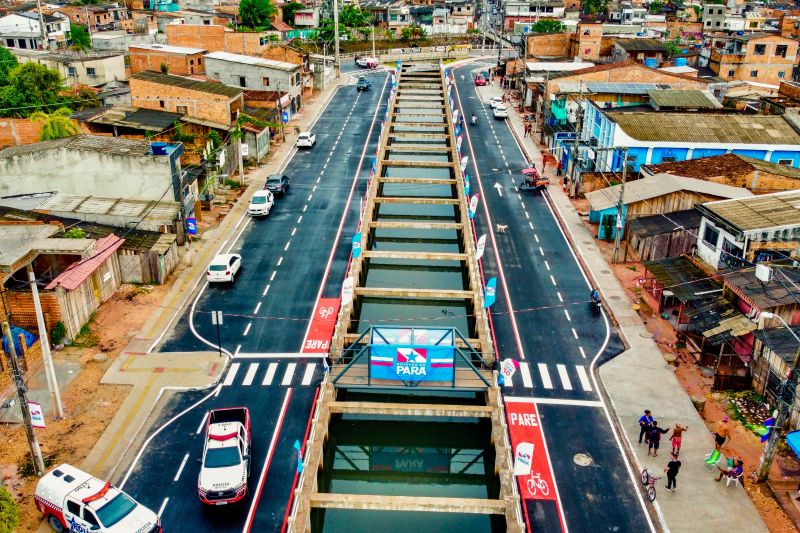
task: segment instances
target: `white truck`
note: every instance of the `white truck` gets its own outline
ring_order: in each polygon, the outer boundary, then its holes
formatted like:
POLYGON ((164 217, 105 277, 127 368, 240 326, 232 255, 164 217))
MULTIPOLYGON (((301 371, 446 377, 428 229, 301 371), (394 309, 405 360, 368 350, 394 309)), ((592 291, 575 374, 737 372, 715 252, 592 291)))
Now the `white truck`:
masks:
POLYGON ((225 505, 239 501, 246 496, 248 479, 250 471, 250 454, 251 440, 249 411, 245 406, 212 410, 209 413, 206 425, 206 437, 198 482, 198 491, 201 502, 210 505, 225 505))
POLYGON ((71 465, 62 464, 43 476, 38 482, 34 497, 37 508, 45 517, 53 530, 59 533, 67 531, 82 533, 163 533, 159 518, 154 512, 140 504, 123 491, 71 465))

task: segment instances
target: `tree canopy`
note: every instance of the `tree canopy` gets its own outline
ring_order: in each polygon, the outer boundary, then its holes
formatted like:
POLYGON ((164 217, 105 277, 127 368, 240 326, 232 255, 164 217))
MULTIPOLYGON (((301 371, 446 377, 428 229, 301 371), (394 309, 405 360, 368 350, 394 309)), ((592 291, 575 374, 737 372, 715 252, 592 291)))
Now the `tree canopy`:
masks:
POLYGON ((9 72, 18 66, 18 59, 7 49, 0 46, 0 87, 9 84, 9 72))
POLYGON ((30 115, 30 120, 43 123, 39 139, 41 141, 49 141, 72 136, 80 133, 80 129, 75 121, 71 119, 72 111, 66 107, 62 107, 49 114, 41 111, 37 111, 30 115))
POLYGON ((287 24, 294 26, 294 16, 296 11, 306 8, 303 4, 298 2, 293 1, 288 3, 283 6, 283 21, 287 24))
POLYGON ((532 33, 538 33, 559 32, 564 30, 564 25, 560 21, 554 20, 539 20, 532 25, 531 30, 532 33))
POLYGON ((4 487, 0 486, 0 533, 13 533, 18 526, 19 520, 19 508, 11 495, 4 487))
POLYGON ((92 48, 91 38, 87 30, 86 26, 72 23, 70 26, 70 39, 74 47, 79 50, 86 50, 92 48))
POLYGON ((347 4, 340 10, 339 19, 340 25, 350 28, 357 28, 371 25, 372 21, 368 12, 353 4, 347 4))
POLYGON ((271 0, 241 0, 239 4, 239 15, 242 25, 253 29, 266 28, 270 27, 272 18, 276 13, 277 10, 271 0))

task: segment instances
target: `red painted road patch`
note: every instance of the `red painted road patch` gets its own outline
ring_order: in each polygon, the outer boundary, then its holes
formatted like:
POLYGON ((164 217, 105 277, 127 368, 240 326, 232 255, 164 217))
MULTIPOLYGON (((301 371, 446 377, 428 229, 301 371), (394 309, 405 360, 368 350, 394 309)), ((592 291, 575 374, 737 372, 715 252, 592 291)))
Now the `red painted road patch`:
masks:
POLYGON ((517 475, 520 485, 520 493, 523 499, 534 499, 557 500, 556 489, 553 482, 553 475, 546 451, 538 413, 534 402, 507 402, 505 407, 508 420, 508 425, 514 451, 515 473, 522 472, 517 475))
POLYGON ((330 348, 330 342, 335 328, 340 302, 340 298, 320 298, 317 304, 312 320, 306 340, 302 348, 302 353, 328 353, 330 348))

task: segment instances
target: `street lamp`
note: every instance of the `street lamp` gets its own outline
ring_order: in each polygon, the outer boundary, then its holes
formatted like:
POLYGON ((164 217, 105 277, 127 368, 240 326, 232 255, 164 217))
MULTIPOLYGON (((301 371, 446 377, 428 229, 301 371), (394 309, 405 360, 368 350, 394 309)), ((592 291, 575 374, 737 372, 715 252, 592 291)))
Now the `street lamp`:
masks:
POLYGON ((765 319, 777 318, 797 341, 799 348, 787 377, 780 385, 776 393, 778 404, 777 414, 774 426, 763 452, 757 472, 757 481, 762 482, 767 480, 781 431, 791 407, 794 402, 797 385, 795 375, 800 356, 800 338, 791 328, 781 316, 763 310, 759 316, 765 319))

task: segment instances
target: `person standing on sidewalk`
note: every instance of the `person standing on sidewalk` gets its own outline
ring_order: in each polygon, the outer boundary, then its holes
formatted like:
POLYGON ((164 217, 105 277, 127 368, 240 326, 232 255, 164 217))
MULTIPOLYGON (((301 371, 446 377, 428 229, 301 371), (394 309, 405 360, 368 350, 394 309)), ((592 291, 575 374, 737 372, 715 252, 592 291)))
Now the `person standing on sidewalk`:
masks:
POLYGON ((652 456, 657 458, 657 453, 660 445, 660 441, 661 435, 666 433, 670 430, 658 427, 658 423, 654 420, 651 424, 650 429, 647 436, 648 444, 648 456, 652 455, 651 454, 651 450, 653 452, 652 456))
POLYGON ((563 165, 562 167, 562 162, 559 160, 556 167, 556 176, 560 176, 562 175, 563 165))
POLYGON ((681 466, 681 462, 678 459, 678 454, 674 453, 672 455, 672 459, 664 470, 666 472, 667 480, 666 490, 671 491, 676 490, 677 486, 676 478, 679 470, 681 466))
POLYGON ((565 193, 568 191, 569 181, 568 177, 566 176, 564 176, 562 182, 562 188, 565 193))
POLYGON ((729 420, 727 416, 724 416, 722 420, 718 423, 717 428, 715 434, 715 450, 721 450, 721 447, 730 436, 730 428, 728 424, 729 420))
POLYGON ((638 421, 640 426, 640 432, 638 442, 642 444, 642 439, 648 432, 653 421, 653 417, 650 410, 644 410, 644 414, 640 417, 638 421))
POLYGON ((682 434, 683 432, 688 430, 688 426, 683 426, 678 423, 676 423, 670 438, 672 446, 672 452, 676 457, 679 455, 681 446, 682 434))

